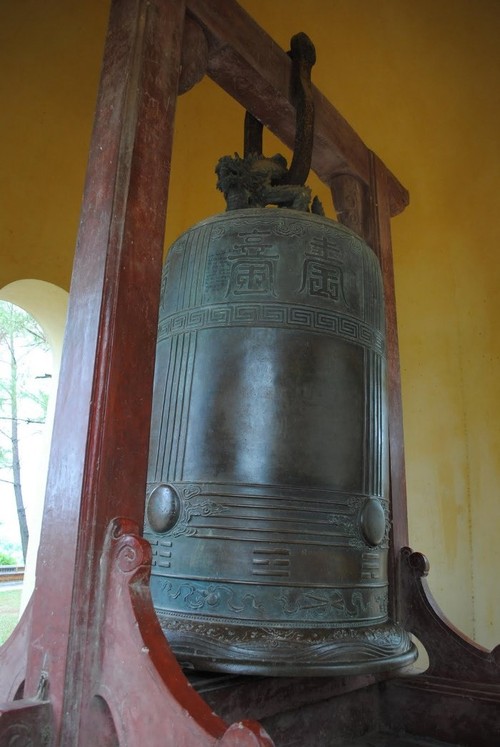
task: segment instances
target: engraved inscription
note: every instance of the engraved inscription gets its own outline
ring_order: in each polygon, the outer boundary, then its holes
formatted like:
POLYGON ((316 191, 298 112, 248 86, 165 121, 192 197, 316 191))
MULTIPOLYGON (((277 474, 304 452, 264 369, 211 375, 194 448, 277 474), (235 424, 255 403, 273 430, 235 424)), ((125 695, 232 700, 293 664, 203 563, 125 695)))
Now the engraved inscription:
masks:
POLYGON ((147 540, 151 546, 152 554, 151 566, 157 566, 157 558, 156 558, 158 550, 158 541, 153 535, 146 531, 145 530, 144 536, 147 540))
POLYGON ((326 262, 338 262, 342 263, 344 258, 343 249, 339 242, 331 236, 327 235, 317 236, 312 237, 309 243, 309 250, 306 254, 326 262))
POLYGON ((171 568, 172 548, 172 541, 164 541, 159 543, 159 546, 157 550, 157 562, 156 564, 160 567, 167 568, 171 568))
POLYGON ((344 279, 342 266, 343 256, 341 247, 330 236, 316 236, 311 239, 303 266, 302 283, 299 292, 326 298, 341 303, 348 307, 344 289, 344 279))
POLYGON ((381 614, 387 615, 388 609, 388 596, 387 591, 379 593, 375 597, 376 602, 379 606, 381 614))
POLYGON ((235 296, 240 295, 260 293, 269 294, 274 292, 273 264, 270 260, 256 261, 245 261, 237 261, 232 268, 228 293, 234 294, 235 296))
POLYGON ((211 299, 213 294, 224 293, 227 288, 230 275, 230 266, 226 259, 226 253, 223 248, 217 248, 210 252, 207 261, 204 278, 204 288, 207 298, 211 299))
POLYGON ((279 254, 269 252, 273 245, 269 241, 270 232, 256 228, 250 231, 238 233, 238 243, 233 245, 233 252, 227 258, 231 265, 231 272, 226 296, 243 296, 251 294, 266 295, 275 295, 274 287, 276 262, 279 254))
POLYGON ((262 576, 283 577, 290 577, 290 550, 286 548, 274 548, 272 549, 254 549, 252 561, 252 575, 262 576))
POLYGON ((342 302, 346 306, 348 306, 344 293, 342 269, 313 259, 309 259, 304 262, 302 284, 300 290, 301 293, 308 293, 309 295, 325 297, 338 302, 342 302))
POLYGON ((380 558, 378 553, 374 552, 363 552, 361 558, 361 579, 365 580, 380 579, 380 558))

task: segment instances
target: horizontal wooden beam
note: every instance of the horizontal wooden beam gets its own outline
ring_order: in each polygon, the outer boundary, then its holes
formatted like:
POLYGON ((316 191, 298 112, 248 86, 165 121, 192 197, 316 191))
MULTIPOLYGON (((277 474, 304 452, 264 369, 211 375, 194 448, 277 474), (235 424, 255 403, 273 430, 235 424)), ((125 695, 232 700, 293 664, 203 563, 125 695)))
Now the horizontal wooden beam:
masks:
MULTIPOLYGON (((209 40, 210 49, 207 73, 212 79, 256 117, 289 147, 293 148, 295 133, 295 112, 290 93, 290 59, 279 46, 234 0, 187 0, 188 13, 204 28, 209 40)), ((312 167, 322 181, 330 186, 336 174, 351 173, 370 185, 370 150, 343 117, 318 89, 314 87, 315 107, 315 131, 312 167)), ((409 204, 408 192, 385 166, 380 164, 387 173, 386 178, 391 216, 397 215, 409 204)))

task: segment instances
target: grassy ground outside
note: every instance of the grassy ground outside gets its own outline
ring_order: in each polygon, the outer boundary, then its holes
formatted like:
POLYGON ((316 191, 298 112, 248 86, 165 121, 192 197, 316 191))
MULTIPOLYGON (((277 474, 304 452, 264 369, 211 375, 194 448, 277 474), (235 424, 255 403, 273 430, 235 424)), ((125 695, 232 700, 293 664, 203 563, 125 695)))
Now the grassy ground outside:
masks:
POLYGON ((21 588, 0 592, 0 644, 4 643, 14 628, 18 620, 21 595, 21 588))

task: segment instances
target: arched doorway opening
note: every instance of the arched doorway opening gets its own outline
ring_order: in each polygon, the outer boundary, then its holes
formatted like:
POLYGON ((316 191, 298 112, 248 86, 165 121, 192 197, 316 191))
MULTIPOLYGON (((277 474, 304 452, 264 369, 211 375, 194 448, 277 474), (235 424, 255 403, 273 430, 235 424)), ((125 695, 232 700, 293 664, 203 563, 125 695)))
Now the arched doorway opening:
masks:
POLYGON ((29 539, 21 603, 21 610, 26 605, 35 585, 36 559, 38 550, 46 481, 56 395, 67 310, 68 293, 59 287, 47 282, 33 279, 25 279, 11 283, 0 290, 0 301, 12 304, 29 314, 41 328, 50 348, 49 362, 43 364, 43 368, 48 370, 41 371, 38 376, 46 378, 43 389, 48 399, 46 412, 45 423, 38 428, 37 438, 30 443, 28 464, 23 470, 24 478, 29 496, 26 507, 26 514, 29 532, 29 539))

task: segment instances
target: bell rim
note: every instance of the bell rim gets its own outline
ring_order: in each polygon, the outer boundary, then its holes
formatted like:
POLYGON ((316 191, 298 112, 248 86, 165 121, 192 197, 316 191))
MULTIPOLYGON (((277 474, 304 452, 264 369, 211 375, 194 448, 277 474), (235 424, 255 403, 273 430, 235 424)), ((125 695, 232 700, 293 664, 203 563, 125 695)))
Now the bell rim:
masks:
MULTIPOLYGON (((418 655, 418 650, 408 634, 400 625, 389 620, 381 624, 356 628, 325 627, 316 631, 315 640, 298 641, 296 636, 287 641, 286 628, 269 626, 264 630, 258 630, 258 636, 253 640, 244 639, 248 625, 234 625, 231 629, 231 635, 225 637, 227 629, 223 624, 210 625, 210 633, 202 634, 195 629, 198 621, 182 620, 160 613, 158 617, 163 631, 174 654, 184 669, 246 675, 275 676, 319 676, 369 674, 400 669, 413 663, 418 655)), ((294 634, 301 630, 296 628, 294 634)))
POLYGON ((411 665, 416 661, 419 652, 413 642, 408 649, 399 653, 375 659, 349 661, 348 657, 328 662, 296 665, 292 662, 254 661, 245 661, 228 657, 215 660, 203 655, 195 656, 187 654, 183 648, 171 645, 172 650, 182 668, 188 671, 203 671, 226 674, 253 676, 286 677, 317 677, 359 675, 370 675, 402 669, 411 665))

